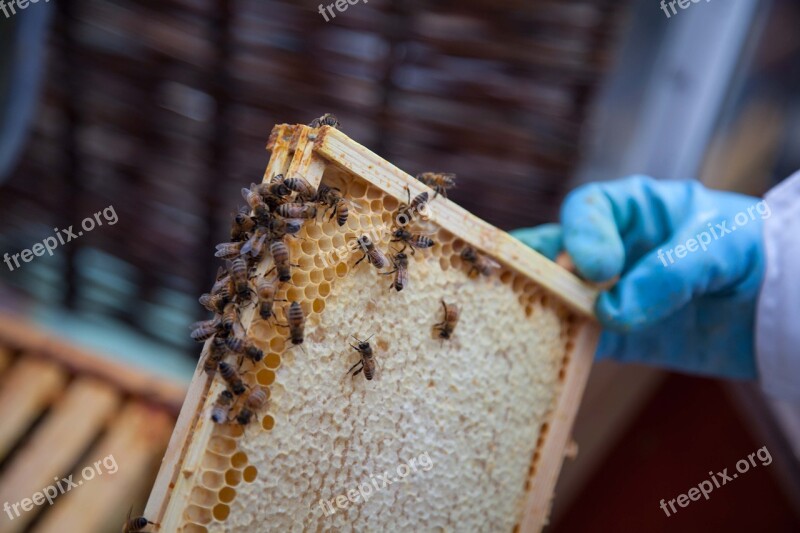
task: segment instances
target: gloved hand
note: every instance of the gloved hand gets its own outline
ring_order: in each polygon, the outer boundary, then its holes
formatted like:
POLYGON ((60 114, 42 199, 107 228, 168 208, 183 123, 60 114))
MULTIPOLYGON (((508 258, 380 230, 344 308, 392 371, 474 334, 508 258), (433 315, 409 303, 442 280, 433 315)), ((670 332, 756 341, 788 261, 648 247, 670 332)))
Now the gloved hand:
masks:
POLYGON ((686 372, 732 378, 757 378, 754 354, 754 322, 756 301, 764 271, 763 222, 771 213, 767 204, 759 199, 738 194, 711 190, 694 181, 656 181, 646 177, 636 176, 612 182, 594 183, 579 187, 568 195, 561 209, 562 226, 552 224, 511 232, 520 240, 552 259, 565 247, 582 277, 599 283, 621 275, 617 284, 600 294, 595 306, 597 317, 605 328, 598 349, 598 358, 610 357, 621 361, 642 362, 686 372))

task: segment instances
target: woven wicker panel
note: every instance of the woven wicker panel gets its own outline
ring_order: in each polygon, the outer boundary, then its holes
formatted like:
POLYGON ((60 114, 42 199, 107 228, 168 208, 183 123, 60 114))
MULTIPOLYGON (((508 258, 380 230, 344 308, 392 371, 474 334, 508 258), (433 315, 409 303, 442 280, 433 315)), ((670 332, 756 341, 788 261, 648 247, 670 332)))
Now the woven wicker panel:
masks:
POLYGON ((114 316, 163 341, 197 353, 185 340, 183 324, 203 314, 194 301, 213 278, 212 245, 225 239, 230 206, 240 200, 239 188, 259 179, 267 157, 263 147, 273 123, 307 122, 327 111, 336 113, 349 135, 411 173, 429 170, 457 172, 460 181, 450 197, 480 217, 505 229, 554 219, 567 179, 578 161, 580 136, 592 95, 607 66, 624 3, 607 0, 529 1, 466 0, 430 2, 375 0, 354 5, 327 24, 314 4, 268 0, 181 0, 143 1, 73 0, 60 2, 46 61, 47 81, 34 132, 19 169, 2 188, 0 246, 14 253, 112 204, 120 220, 115 226, 104 226, 13 273, 3 269, 3 278, 40 298, 88 312, 114 316))

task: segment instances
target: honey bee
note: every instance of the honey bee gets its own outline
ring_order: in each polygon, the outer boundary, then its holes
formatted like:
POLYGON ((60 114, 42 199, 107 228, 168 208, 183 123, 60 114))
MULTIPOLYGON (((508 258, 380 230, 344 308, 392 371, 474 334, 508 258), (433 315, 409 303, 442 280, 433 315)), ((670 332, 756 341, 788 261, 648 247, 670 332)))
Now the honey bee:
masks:
POLYGON ((248 282, 248 268, 247 263, 244 258, 240 257, 227 263, 229 272, 234 285, 235 294, 241 299, 246 299, 251 293, 248 282))
POLYGON ((248 215, 246 207, 234 216, 231 228, 231 241, 239 241, 244 239, 247 233, 251 231, 255 226, 255 221, 248 215))
POLYGON ((220 294, 216 294, 204 293, 198 300, 200 304, 208 310, 218 314, 221 313, 227 303, 227 298, 220 294))
POLYGON ((286 244, 280 240, 276 240, 271 243, 270 250, 278 275, 278 280, 281 282, 288 282, 291 278, 291 272, 289 260, 289 250, 286 244))
POLYGON ((325 125, 330 126, 337 129, 340 129, 340 124, 336 117, 333 114, 327 113, 322 116, 312 121, 309 126, 313 128, 318 128, 325 125))
POLYGON ((434 325, 434 327, 439 333, 439 338, 444 339, 450 339, 457 324, 459 319, 459 309, 454 305, 447 305, 443 300, 441 301, 444 311, 444 316, 443 321, 434 325))
POLYGON ((253 234, 240 249, 242 255, 249 255, 252 259, 256 260, 260 259, 265 249, 264 245, 269 235, 269 230, 263 226, 259 226, 253 234))
POLYGON ((218 332, 222 322, 217 318, 214 319, 196 322, 189 327, 192 331, 190 335, 193 340, 197 342, 203 342, 210 338, 218 332))
POLYGON ((326 206, 325 212, 331 209, 334 209, 329 220, 335 217, 339 226, 343 226, 347 221, 349 214, 349 209, 348 202, 342 197, 341 192, 338 188, 333 188, 323 184, 319 188, 317 196, 317 202, 326 206))
POLYGON ((238 336, 226 338, 226 345, 232 352, 245 355, 255 363, 257 363, 263 359, 264 355, 262 350, 261 350, 250 341, 238 336))
POLYGON ((295 177, 284 180, 285 186, 290 190, 295 192, 298 194, 298 198, 304 201, 309 201, 316 197, 317 192, 314 188, 308 181, 301 177, 295 177))
POLYGON ((490 276, 502 266, 494 260, 479 252, 474 247, 466 247, 461 251, 460 256, 463 260, 471 264, 471 267, 468 275, 470 275, 474 272, 478 272, 486 276, 490 276))
POLYGON ((367 258, 369 263, 373 265, 376 269, 380 269, 384 267, 388 264, 388 260, 383 252, 375 246, 367 235, 363 235, 358 238, 358 242, 365 254, 355 263, 354 267, 366 258, 367 258))
POLYGON ((291 219, 312 219, 316 217, 317 211, 316 207, 314 205, 307 203, 286 203, 277 207, 276 212, 280 217, 291 219))
POLYGON ((302 307, 297 301, 293 301, 291 304, 286 316, 287 316, 288 325, 290 332, 290 336, 292 344, 297 345, 302 344, 304 340, 304 334, 305 316, 302 307))
POLYGON ((219 364, 219 370, 222 377, 230 387, 232 392, 237 395, 243 394, 246 390, 244 383, 236 369, 231 365, 224 361, 220 361, 219 364))
POLYGON ((154 522, 150 521, 146 518, 142 516, 138 517, 131 518, 132 508, 131 508, 122 527, 122 533, 140 533, 143 529, 149 525, 154 525, 159 526, 154 522))
POLYGON ((406 186, 406 190, 408 198, 408 203, 399 204, 398 211, 409 220, 413 218, 413 214, 418 212, 429 202, 429 195, 427 191, 421 193, 412 200, 410 196, 410 189, 406 186))
POLYGON ((434 198, 440 194, 446 198, 447 198, 447 190, 455 187, 455 183, 456 175, 452 173, 446 173, 424 172, 416 176, 417 180, 430 187, 436 192, 434 198))
POLYGON ((234 402, 234 396, 226 389, 219 394, 212 408, 210 417, 213 422, 220 424, 227 422, 229 419, 229 414, 234 402))
POLYGON ((394 270, 381 274, 386 275, 395 274, 395 278, 389 288, 395 288, 398 292, 408 285, 409 280, 408 267, 408 258, 406 254, 401 251, 393 256, 394 270))
POLYGON ((268 390, 260 387, 252 391, 248 396, 236 418, 237 422, 243 426, 248 425, 254 415, 254 412, 261 408, 266 404, 269 394, 268 390))
POLYGON ((277 279, 273 278, 273 279, 262 278, 257 282, 256 291, 259 298, 259 315, 263 320, 267 320, 274 315, 273 307, 277 290, 277 279))
POLYGON ((416 249, 423 249, 432 247, 435 243, 433 240, 426 236, 421 234, 413 234, 409 231, 402 228, 398 228, 393 233, 393 238, 391 242, 404 242, 403 252, 406 245, 410 245, 412 254, 414 254, 416 249))
POLYGON ((204 361, 204 371, 210 376, 215 375, 218 368, 219 363, 225 356, 227 347, 224 338, 218 336, 214 338, 204 361))
POLYGON ((348 374, 352 373, 353 378, 363 370, 364 375, 367 380, 372 380, 375 375, 376 365, 372 348, 368 341, 373 337, 371 336, 363 342, 354 336, 354 337, 358 343, 357 345, 350 344, 359 354, 361 356, 360 360, 349 369, 347 373, 348 374))
POLYGON ((232 302, 225 306, 221 319, 221 326, 226 333, 234 332, 235 335, 240 335, 243 330, 236 305, 232 302))
POLYGON ((215 257, 226 259, 233 259, 239 256, 242 252, 242 248, 245 243, 241 241, 237 242, 221 243, 216 245, 216 250, 215 257))
MULTIPOLYGON (((284 183, 284 178, 283 174, 277 174, 271 178, 268 183, 252 184, 251 188, 260 195, 263 201, 269 209, 273 211, 280 205, 286 201, 286 198, 292 193, 284 183)), ((269 218, 262 213, 258 221, 262 223, 269 218)))
POLYGON ((241 193, 247 204, 254 213, 255 217, 259 218, 268 217, 269 215, 269 208, 265 202, 261 194, 259 194, 256 184, 251 184, 251 188, 242 188, 241 193))

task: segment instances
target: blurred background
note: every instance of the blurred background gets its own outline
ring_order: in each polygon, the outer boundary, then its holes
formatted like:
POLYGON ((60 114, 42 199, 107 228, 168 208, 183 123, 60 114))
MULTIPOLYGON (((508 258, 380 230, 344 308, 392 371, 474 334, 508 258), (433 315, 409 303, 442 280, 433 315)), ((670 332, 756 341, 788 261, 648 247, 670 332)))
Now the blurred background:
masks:
MULTIPOLYGON (((170 386, 185 388, 201 350, 188 338, 188 324, 207 317, 196 298, 210 287, 217 265, 213 245, 226 239, 230 215, 241 203, 240 188, 260 179, 269 156, 264 147, 274 123, 306 123, 327 111, 336 114, 347 134, 411 174, 429 170, 457 172, 458 185, 449 198, 505 230, 557 220, 561 198, 578 183, 644 172, 660 179, 695 178, 715 187, 759 195, 800 167, 800 5, 790 0, 697 3, 667 18, 656 0, 494 0, 428 1, 376 0, 356 3, 327 23, 315 3, 268 0, 53 0, 0 18, 0 253, 14 254, 112 205, 119 222, 100 226, 13 271, 0 263, 0 308, 8 317, 0 335, 11 369, 31 352, 59 352, 61 344, 101 355, 111 374, 157 374, 170 386), (47 339, 47 350, 30 340, 37 335, 47 339)), ((687 531, 746 527, 788 532, 800 528, 800 452, 786 436, 800 433, 786 406, 766 401, 755 388, 605 362, 595 368, 575 432, 581 453, 566 465, 555 497, 552 531, 618 530, 687 531), (776 460, 669 519, 657 506, 660 499, 673 497, 766 444, 776 460)), ((124 380, 114 385, 120 398, 136 399, 174 419, 180 394, 124 380)), ((0 489, 22 445, 42 424, 48 408, 45 401, 18 430, 20 441, 0 457, 0 489)), ((63 362, 65 391, 90 368, 63 362)))

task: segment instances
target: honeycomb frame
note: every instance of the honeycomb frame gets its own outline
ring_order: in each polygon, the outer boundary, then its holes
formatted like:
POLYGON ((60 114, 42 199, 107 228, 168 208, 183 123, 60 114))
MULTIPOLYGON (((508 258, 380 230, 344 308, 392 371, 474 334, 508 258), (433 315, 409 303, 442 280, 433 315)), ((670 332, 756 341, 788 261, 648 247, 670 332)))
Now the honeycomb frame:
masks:
MULTIPOLYGON (((536 433, 527 469, 513 530, 538 531, 545 525, 554 486, 561 466, 571 427, 591 365, 599 330, 591 314, 597 291, 503 232, 483 222, 451 202, 440 197, 430 203, 424 222, 436 228, 437 258, 442 272, 465 270, 457 252, 465 245, 475 246, 503 264, 496 281, 519 295, 518 306, 527 318, 543 307, 554 311, 564 352, 553 371, 557 377, 541 424, 536 433)), ((288 177, 301 176, 317 188, 322 180, 345 189, 347 198, 377 215, 355 214, 339 232, 332 222, 304 226, 298 240, 291 240, 292 257, 300 257, 290 285, 282 290, 278 298, 300 301, 312 328, 318 326, 328 298, 336 285, 352 273, 349 257, 329 257, 331 250, 340 250, 359 232, 368 232, 391 223, 391 212, 399 204, 429 188, 331 127, 316 129, 298 125, 279 125, 274 128, 267 148, 273 152, 263 179, 282 173, 288 177)), ((233 425, 214 425, 204 416, 222 386, 206 376, 199 365, 146 509, 146 516, 160 524, 153 530, 194 532, 232 530, 227 521, 237 498, 237 488, 258 481, 258 466, 249 463, 249 456, 236 445, 252 430, 233 425)), ((252 309, 243 311, 242 323, 267 356, 246 378, 250 385, 274 386, 281 367, 291 367, 295 358, 304 355, 288 349, 283 330, 254 318, 252 309)), ((259 416, 258 430, 270 432, 277 422, 269 412, 259 416)), ((412 279, 415 264, 425 259, 421 250, 411 260, 412 279)), ((390 237, 378 233, 377 241, 385 250, 390 237)), ((258 266, 260 275, 270 268, 269 260, 258 266)))

